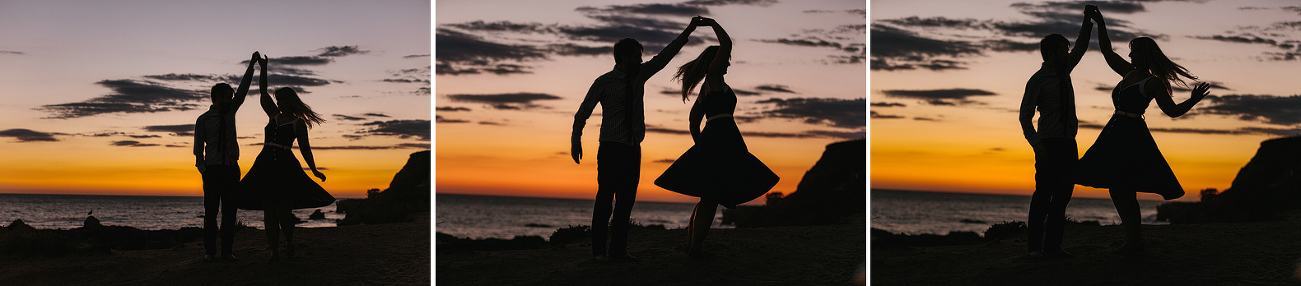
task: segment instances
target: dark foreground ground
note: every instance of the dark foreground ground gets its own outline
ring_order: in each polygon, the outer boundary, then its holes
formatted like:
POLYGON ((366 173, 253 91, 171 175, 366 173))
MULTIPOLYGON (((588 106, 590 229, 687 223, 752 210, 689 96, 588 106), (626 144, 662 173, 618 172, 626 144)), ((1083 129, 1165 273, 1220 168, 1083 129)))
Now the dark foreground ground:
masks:
POLYGON ((436 283, 442 285, 852 285, 856 276, 862 277, 866 261, 867 235, 865 223, 845 225, 727 229, 711 229, 705 249, 718 256, 708 260, 693 260, 681 251, 688 239, 685 229, 665 230, 634 228, 630 233, 630 254, 641 259, 636 262, 598 263, 591 260, 590 239, 580 239, 565 245, 528 250, 476 251, 472 252, 436 250, 436 283))
POLYGON ((985 242, 972 245, 918 247, 882 243, 873 235, 870 283, 877 285, 1300 285, 1298 264, 1301 260, 1301 215, 1294 213, 1282 221, 1250 223, 1223 223, 1156 226, 1142 226, 1148 252, 1138 257, 1126 257, 1110 253, 1122 244, 1123 232, 1121 226, 1093 226, 1074 224, 1067 227, 1064 249, 1075 254, 1075 258, 1031 259, 1026 255, 1024 234, 993 242, 985 242))
POLYGON ((430 238, 429 215, 425 212, 415 222, 295 230, 298 257, 272 263, 267 261, 270 253, 266 248, 266 233, 253 229, 244 229, 237 233, 235 253, 241 260, 232 262, 214 262, 203 259, 204 248, 201 241, 184 243, 168 249, 113 251, 109 253, 78 253, 63 255, 14 255, 0 256, 0 285, 330 285, 430 285, 430 238))

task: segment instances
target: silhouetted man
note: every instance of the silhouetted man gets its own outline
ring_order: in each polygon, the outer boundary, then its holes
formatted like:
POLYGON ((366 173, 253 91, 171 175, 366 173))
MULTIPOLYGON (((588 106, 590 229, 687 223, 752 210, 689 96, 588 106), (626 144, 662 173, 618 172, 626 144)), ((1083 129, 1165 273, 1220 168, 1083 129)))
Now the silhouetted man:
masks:
POLYGON ((195 127, 194 154, 196 158, 196 166, 202 175, 203 183, 205 212, 204 219, 204 243, 207 259, 218 259, 216 242, 219 231, 222 241, 220 258, 234 260, 232 253, 237 208, 234 203, 229 201, 240 179, 240 168, 237 162, 239 158, 235 119, 236 112, 245 100, 252 77, 254 65, 260 57, 259 52, 254 52, 237 91, 225 83, 219 83, 212 87, 211 96, 213 104, 208 111, 198 117, 195 127), (220 232, 217 223, 219 212, 221 216, 220 232))
POLYGON ((1028 81, 1020 108, 1019 120, 1025 137, 1035 151, 1036 189, 1032 196, 1028 222, 1028 249, 1031 257, 1057 256, 1068 257, 1073 256, 1061 249, 1064 234, 1065 210, 1071 198, 1074 184, 1072 178, 1078 158, 1078 152, 1075 138, 1078 126, 1073 88, 1069 74, 1080 61, 1087 49, 1093 24, 1085 17, 1074 48, 1068 51, 1070 44, 1066 38, 1059 34, 1047 35, 1040 44, 1043 61, 1041 68, 1028 81), (1036 107, 1040 114, 1037 132, 1032 123, 1036 107))
POLYGON ((571 142, 571 155, 578 164, 582 156, 581 135, 586 122, 599 102, 602 106, 602 119, 598 157, 598 192, 595 199, 592 227, 592 252, 597 261, 613 260, 636 261, 627 252, 627 242, 628 222, 635 199, 640 177, 641 142, 645 135, 644 109, 643 96, 645 82, 653 75, 664 68, 686 43, 689 35, 703 18, 696 16, 680 35, 649 61, 642 63, 643 46, 636 40, 631 38, 621 39, 612 47, 616 65, 613 70, 602 75, 595 80, 576 113, 571 142), (606 249, 606 234, 610 232, 610 248, 606 249), (613 219, 611 219, 613 201, 613 219))

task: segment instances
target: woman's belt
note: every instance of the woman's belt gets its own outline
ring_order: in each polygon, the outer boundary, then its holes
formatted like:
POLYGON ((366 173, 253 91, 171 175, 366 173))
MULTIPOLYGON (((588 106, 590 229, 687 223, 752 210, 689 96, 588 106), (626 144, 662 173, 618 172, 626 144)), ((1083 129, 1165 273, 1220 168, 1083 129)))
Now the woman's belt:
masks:
POLYGON ((1144 115, 1139 113, 1134 113, 1122 111, 1117 110, 1116 112, 1115 110, 1115 114, 1134 118, 1139 119, 1144 119, 1144 115))
POLYGON ((272 142, 268 142, 264 144, 267 146, 268 146, 281 148, 287 150, 291 150, 291 147, 289 146, 284 145, 272 142))
POLYGON ((711 121, 715 119, 721 118, 725 118, 725 117, 729 118, 733 116, 732 114, 716 114, 718 115, 711 116, 706 119, 706 122, 711 121))

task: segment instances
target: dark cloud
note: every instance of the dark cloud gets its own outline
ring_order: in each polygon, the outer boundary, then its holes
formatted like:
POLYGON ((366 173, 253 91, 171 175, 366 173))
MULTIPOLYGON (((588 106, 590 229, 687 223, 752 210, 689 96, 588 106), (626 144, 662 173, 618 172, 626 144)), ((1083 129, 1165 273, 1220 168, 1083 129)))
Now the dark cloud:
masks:
POLYGON ((852 9, 850 10, 805 10, 801 12, 808 14, 816 14, 837 13, 844 13, 860 15, 866 16, 866 11, 863 9, 852 9))
POLYGON ((161 136, 157 135, 127 135, 127 137, 138 139, 157 138, 161 138, 161 136))
MULTIPOLYGON (((866 138, 866 131, 860 131, 845 132, 837 131, 809 130, 801 133, 765 132, 742 132, 742 135, 746 137, 786 138, 830 138, 851 139, 866 138)), ((651 126, 648 126, 646 132, 676 135, 688 135, 691 133, 687 130, 683 130, 651 126)))
POLYGON ((389 136, 396 136, 403 139, 407 139, 413 137, 426 141, 430 140, 432 127, 429 120, 400 120, 378 121, 362 124, 364 126, 372 126, 375 128, 356 132, 359 134, 389 136))
POLYGON ((311 149, 316 150, 377 150, 400 149, 417 149, 422 148, 427 149, 431 148, 429 144, 411 143, 403 143, 390 146, 359 146, 355 145, 343 146, 312 146, 311 149))
POLYGON ((138 141, 128 140, 121 141, 115 141, 110 144, 114 146, 135 147, 146 147, 161 146, 158 144, 152 144, 142 143, 138 141))
POLYGON ((488 104, 495 109, 511 110, 515 110, 539 108, 545 108, 532 102, 542 100, 556 100, 562 98, 554 95, 535 93, 511 93, 509 94, 459 94, 447 95, 447 97, 453 101, 475 102, 488 104))
POLYGON ((539 23, 514 23, 505 21, 493 22, 486 22, 479 20, 470 22, 450 24, 445 24, 445 26, 458 28, 462 30, 473 31, 502 32, 511 32, 529 34, 538 34, 555 33, 554 29, 555 25, 546 25, 539 23))
POLYGON ((1295 112, 1301 109, 1301 95, 1294 95, 1285 97, 1265 95, 1233 95, 1215 96, 1206 96, 1206 100, 1210 105, 1195 109, 1197 114, 1211 114, 1231 116, 1246 121, 1260 121, 1271 124, 1288 126, 1301 124, 1301 113, 1295 112))
POLYGON ((772 99, 756 102, 761 104, 770 103, 776 105, 775 109, 763 112, 764 116, 779 118, 801 119, 808 124, 826 124, 834 127, 847 128, 860 128, 865 127, 864 112, 867 108, 865 98, 853 99, 817 98, 796 98, 784 99, 774 98, 772 99))
MULTIPOLYGON (((1145 11, 1142 3, 1122 2, 1071 1, 1066 2, 1016 3, 1010 7, 1034 19, 1027 21, 1001 21, 937 17, 923 18, 914 16, 895 19, 883 19, 874 21, 870 36, 877 45, 872 47, 870 69, 884 71, 927 69, 937 71, 955 69, 966 69, 966 62, 959 59, 974 56, 983 56, 987 52, 1032 52, 1038 49, 1038 40, 1046 35, 1056 33, 1071 36, 1075 35, 1083 18, 1081 11, 1085 4, 1095 4, 1108 14, 1127 14, 1145 11), (959 34, 958 31, 980 31, 995 34, 992 38, 977 40, 959 36, 952 40, 942 39, 948 35, 959 34)), ((1112 39, 1129 39, 1138 36, 1124 19, 1108 18, 1109 33, 1112 39)), ((1161 40, 1166 35, 1147 35, 1161 40)))
POLYGON ((733 89, 733 91, 736 95, 743 96, 754 96, 762 94, 758 92, 754 92, 743 90, 737 89, 733 89))
POLYGON ((646 132, 653 133, 671 134, 680 135, 689 135, 691 131, 687 130, 683 130, 667 128, 647 126, 646 132))
POLYGON ((185 74, 170 73, 163 75, 147 75, 142 77, 155 80, 174 81, 192 81, 211 82, 220 81, 228 79, 228 76, 226 77, 215 75, 186 74, 185 74))
POLYGON ((1115 1, 1066 1, 1062 2, 1023 3, 1015 3, 1010 6, 1021 11, 1052 10, 1078 11, 1080 15, 1078 18, 1082 19, 1083 8, 1086 4, 1097 6, 1099 11, 1104 14, 1131 14, 1146 11, 1144 6, 1140 3, 1115 1))
POLYGON ((437 48, 436 61, 443 62, 466 63, 470 62, 494 60, 530 60, 547 58, 542 51, 531 46, 519 45, 507 45, 486 41, 481 37, 441 28, 437 30, 436 38, 437 48))
MULTIPOLYGON (((280 65, 324 65, 334 61, 331 59, 326 57, 314 56, 292 56, 288 57, 270 58, 267 63, 274 63, 280 65)), ((248 61, 244 61, 245 65, 248 61)))
POLYGON ((975 96, 992 96, 997 95, 991 92, 977 89, 938 89, 936 90, 882 90, 881 92, 890 97, 897 97, 921 99, 925 102, 931 105, 948 106, 975 104, 980 104, 968 98, 975 96))
POLYGON ((170 133, 175 136, 193 136, 193 132, 195 129, 195 124, 183 124, 181 125, 159 125, 147 126, 143 127, 144 130, 150 132, 165 132, 170 133))
POLYGON ((436 107, 435 110, 438 111, 446 111, 450 112, 463 111, 471 111, 471 109, 463 107, 436 107))
POLYGON ((1227 42, 1238 43, 1261 44, 1265 44, 1273 46, 1278 44, 1275 40, 1262 38, 1247 34, 1249 35, 1237 36, 1226 36, 1222 35, 1206 36, 1193 36, 1193 38, 1208 40, 1213 40, 1227 42))
POLYGON ((717 6, 728 5, 749 5, 762 6, 766 7, 777 3, 777 0, 694 0, 684 3, 691 5, 717 6))
POLYGON ((409 55, 402 57, 405 59, 423 58, 432 56, 429 54, 420 54, 418 55, 409 55))
POLYGON ((761 85, 757 87, 756 88, 756 89, 768 91, 778 92, 785 93, 796 93, 796 92, 789 90, 787 86, 783 85, 761 85))
POLYGON ((612 52, 612 46, 585 46, 569 43, 557 44, 549 45, 548 47, 551 52, 558 55, 571 56, 580 56, 584 55, 589 56, 610 55, 612 52))
POLYGON ((875 107, 906 107, 906 105, 901 103, 895 103, 879 102, 875 102, 870 104, 870 106, 875 107))
POLYGON ((979 46, 967 41, 944 41, 920 36, 916 33, 887 26, 874 24, 869 35, 873 44, 871 53, 871 61, 870 70, 908 70, 920 68, 926 68, 931 70, 964 69, 964 63, 954 61, 940 62, 934 57, 948 57, 952 58, 981 55, 979 46))
POLYGON ((436 123, 467 123, 471 121, 456 119, 446 119, 444 118, 440 115, 436 115, 436 123))
POLYGON ((341 120, 356 121, 366 120, 366 118, 360 117, 356 117, 340 114, 334 114, 332 115, 341 120))
POLYGON ((131 113, 160 112, 195 109, 199 106, 190 102, 200 101, 205 98, 206 94, 199 91, 177 89, 156 83, 131 80, 103 80, 96 84, 112 89, 113 93, 80 102, 46 105, 36 109, 54 114, 51 118, 74 118, 92 116, 111 113, 131 113))
POLYGON ((355 45, 351 46, 330 46, 317 50, 322 51, 318 56, 323 57, 339 57, 351 55, 364 54, 369 53, 369 51, 359 49, 359 47, 355 45))
POLYGON ((1004 39, 992 40, 983 41, 982 43, 987 49, 998 52, 1036 52, 1040 50, 1038 42, 1020 42, 1004 39))
POLYGON ((431 82, 429 80, 419 79, 417 79, 395 78, 392 78, 388 79, 383 79, 382 82, 399 83, 429 83, 431 82))
POLYGON ((870 118, 875 119, 899 119, 904 118, 903 116, 891 115, 886 115, 880 114, 875 111, 870 111, 870 118))
POLYGON ((526 70, 530 68, 530 67, 512 64, 504 64, 488 65, 473 67, 457 68, 450 64, 438 63, 436 66, 435 73, 443 75, 467 75, 485 73, 489 73, 498 75, 521 74, 528 74, 533 72, 526 70))
POLYGON ((670 158, 667 158, 663 159, 653 160, 652 163, 671 164, 675 162, 675 159, 670 158))
POLYGON ((4 54, 19 55, 24 55, 25 53, 17 51, 10 51, 0 50, 0 54, 4 54))
POLYGON ((52 136, 57 135, 65 135, 58 133, 51 133, 35 131, 27 129, 9 129, 7 130, 0 131, 0 137, 11 137, 16 139, 20 142, 41 142, 43 141, 50 142, 60 141, 52 136))
POLYGON ((861 139, 866 137, 866 131, 852 132, 832 131, 814 130, 809 131, 805 133, 817 135, 824 137, 844 139, 861 139))
POLYGON ((932 118, 926 117, 914 117, 913 119, 917 121, 938 121, 940 120, 932 118))
POLYGON ((841 44, 818 39, 773 39, 775 40, 762 39, 756 40, 756 41, 768 43, 775 43, 799 46, 820 47, 832 47, 838 49, 842 47, 841 44))
POLYGON ((666 20, 628 15, 626 14, 590 14, 586 17, 604 22, 608 25, 617 26, 628 26, 641 27, 656 30, 670 30, 681 29, 686 24, 666 20))
POLYGON ((379 113, 365 113, 364 116, 381 117, 387 117, 385 118, 392 117, 387 115, 379 113))
MULTIPOLYGON (((689 4, 636 4, 632 5, 613 5, 599 8, 588 6, 578 7, 576 11, 587 13, 635 14, 652 15, 663 15, 689 17, 699 15, 709 15, 709 11, 707 8, 689 4)), ((722 2, 720 1, 701 1, 704 2, 722 2)))
POLYGON ((504 123, 487 121, 481 121, 477 123, 481 125, 496 125, 498 126, 505 125, 504 123))

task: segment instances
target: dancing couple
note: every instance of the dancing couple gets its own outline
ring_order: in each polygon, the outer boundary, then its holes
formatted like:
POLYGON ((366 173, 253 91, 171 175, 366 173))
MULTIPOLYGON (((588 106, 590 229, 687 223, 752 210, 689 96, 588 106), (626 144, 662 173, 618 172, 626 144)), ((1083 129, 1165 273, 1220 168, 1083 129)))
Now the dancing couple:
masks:
POLYGON ((602 104, 602 122, 597 160, 598 168, 598 186, 592 224, 592 253, 595 261, 637 261, 627 251, 628 223, 640 178, 641 143, 645 135, 644 104, 644 84, 651 76, 663 69, 686 43, 690 34, 699 26, 712 26, 721 45, 708 47, 694 60, 680 67, 673 78, 681 80, 683 101, 687 100, 692 90, 703 80, 703 87, 689 113, 689 129, 695 144, 671 165, 654 183, 671 191, 701 198, 690 219, 688 246, 685 250, 692 258, 706 258, 711 255, 703 249, 703 243, 719 204, 730 208, 763 195, 776 184, 778 177, 748 151, 732 115, 737 103, 736 95, 723 79, 731 60, 732 41, 721 26, 711 18, 693 17, 687 28, 650 61, 641 63, 642 47, 635 39, 625 38, 614 44, 613 52, 616 63, 614 69, 595 80, 576 114, 571 139, 571 154, 575 162, 579 162, 582 156, 581 137, 583 127, 598 103, 602 104), (607 234, 611 245, 606 248, 607 234), (706 125, 702 132, 700 125, 703 121, 706 125))
POLYGON ((1129 256, 1144 252, 1140 229, 1141 218, 1136 192, 1160 193, 1166 201, 1182 197, 1184 191, 1157 146, 1145 122, 1144 112, 1154 99, 1164 114, 1171 117, 1182 116, 1207 95, 1209 85, 1205 83, 1196 84, 1189 99, 1177 104, 1173 101, 1171 81, 1187 88, 1187 83, 1181 77, 1196 80, 1186 69, 1167 58, 1154 40, 1148 37, 1139 37, 1130 41, 1129 62, 1118 55, 1112 48, 1103 16, 1096 6, 1086 4, 1083 23, 1074 47, 1068 51, 1070 44, 1064 36, 1057 34, 1046 36, 1040 43, 1043 64, 1027 83, 1020 111, 1020 121, 1025 137, 1035 151, 1036 189, 1032 196, 1028 224, 1028 249, 1030 257, 1073 257, 1061 248, 1064 233, 1065 209, 1070 200, 1074 184, 1108 189, 1125 231, 1125 244, 1112 253, 1129 256), (1087 49, 1092 25, 1091 21, 1097 24, 1100 49, 1109 67, 1122 78, 1110 94, 1116 110, 1093 145, 1077 160, 1078 149, 1074 138, 1078 127, 1070 73, 1079 62, 1087 49), (1040 113, 1037 131, 1031 123, 1036 109, 1040 113))
POLYGON ((196 158, 196 166, 202 175, 205 207, 204 234, 205 256, 209 259, 237 260, 232 253, 237 209, 263 210, 265 227, 272 261, 280 259, 278 239, 282 231, 286 242, 286 256, 295 256, 293 237, 294 224, 299 220, 290 213, 294 209, 322 207, 334 202, 335 198, 304 173, 302 166, 291 151, 292 144, 297 141, 304 159, 315 176, 324 181, 327 177, 317 170, 309 143, 308 128, 325 121, 298 97, 293 89, 285 87, 275 91, 275 100, 267 91, 267 57, 254 52, 237 91, 225 83, 215 84, 211 94, 213 105, 196 122, 194 154, 196 158), (255 63, 261 67, 260 81, 261 107, 269 118, 263 149, 244 178, 240 180, 239 154, 235 123, 235 115, 247 95, 255 63), (221 238, 221 251, 218 257, 216 241, 219 233, 221 238), (220 229, 217 222, 219 213, 221 217, 220 229))

